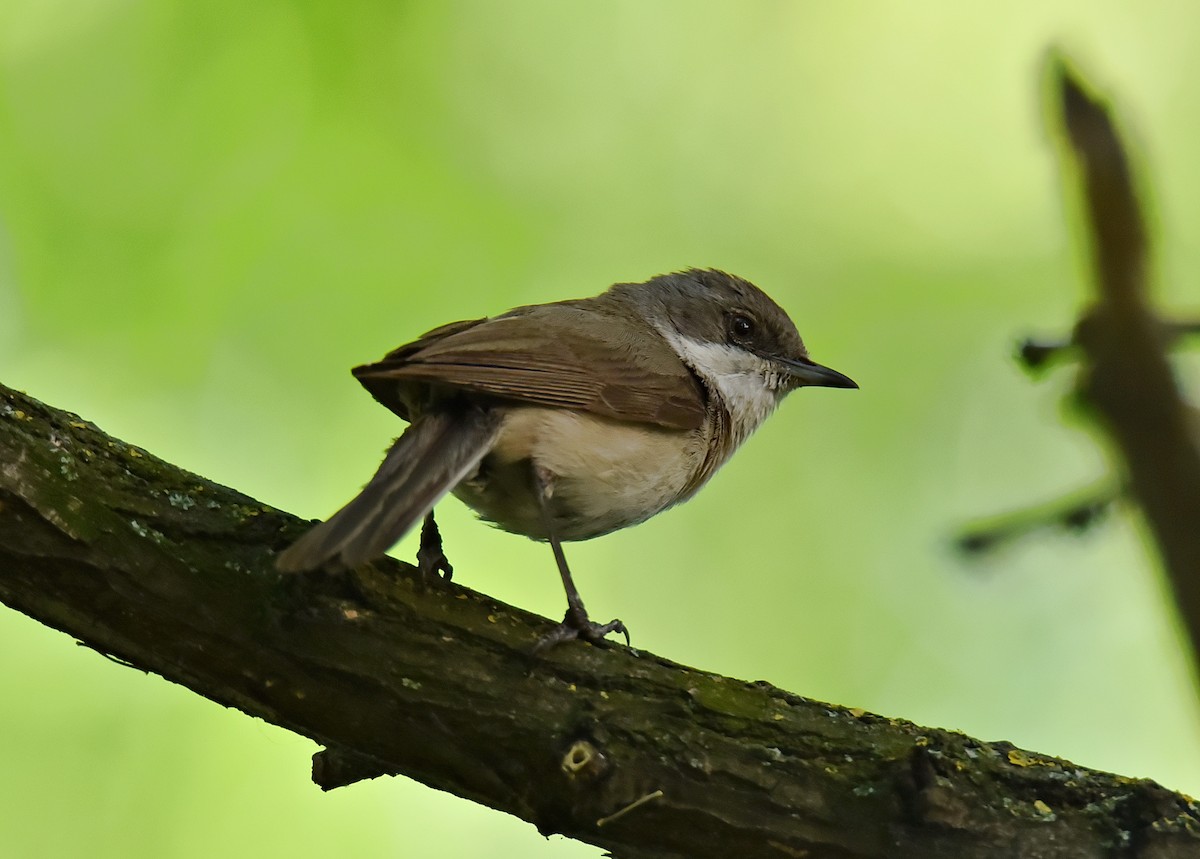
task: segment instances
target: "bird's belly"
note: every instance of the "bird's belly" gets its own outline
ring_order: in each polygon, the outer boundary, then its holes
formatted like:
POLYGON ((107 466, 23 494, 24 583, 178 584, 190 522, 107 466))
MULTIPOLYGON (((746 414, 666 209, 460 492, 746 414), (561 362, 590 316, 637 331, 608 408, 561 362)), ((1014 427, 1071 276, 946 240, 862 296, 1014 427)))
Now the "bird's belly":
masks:
POLYGON ((482 463, 479 474, 459 485, 453 493, 483 517, 505 530, 543 540, 548 536, 535 489, 531 462, 552 477, 550 508, 560 540, 586 540, 643 521, 678 501, 705 457, 700 433, 623 423, 585 413, 536 407, 519 407, 508 412, 495 447, 482 463))

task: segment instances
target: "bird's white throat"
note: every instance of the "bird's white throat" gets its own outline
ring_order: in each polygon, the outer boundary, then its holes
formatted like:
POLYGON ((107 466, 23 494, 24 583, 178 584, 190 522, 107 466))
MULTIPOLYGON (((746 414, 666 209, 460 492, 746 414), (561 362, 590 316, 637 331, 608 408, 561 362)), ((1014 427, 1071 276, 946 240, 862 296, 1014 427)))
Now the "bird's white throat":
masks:
POLYGON ((730 415, 735 442, 739 444, 758 428, 774 410, 783 392, 779 372, 771 362, 744 349, 727 344, 701 341, 684 336, 671 329, 660 329, 664 336, 688 366, 717 392, 730 415))

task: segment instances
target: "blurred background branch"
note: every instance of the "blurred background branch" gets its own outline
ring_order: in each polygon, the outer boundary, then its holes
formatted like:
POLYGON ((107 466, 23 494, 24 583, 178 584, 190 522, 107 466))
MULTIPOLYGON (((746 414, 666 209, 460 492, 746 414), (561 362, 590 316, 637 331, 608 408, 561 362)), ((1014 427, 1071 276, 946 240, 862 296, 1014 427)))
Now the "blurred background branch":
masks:
POLYGON ((1143 513, 1167 575, 1183 629, 1191 643, 1193 668, 1200 669, 1200 441, 1196 414, 1173 369, 1169 351, 1198 330, 1197 322, 1166 319, 1153 306, 1148 280, 1150 250, 1144 215, 1124 145, 1110 109, 1067 60, 1056 55, 1051 61, 1055 105, 1063 136, 1063 170, 1079 183, 1096 294, 1069 338, 1029 338, 1020 345, 1017 357, 1033 372, 1072 357, 1079 361, 1076 397, 1111 449, 1120 479, 1108 479, 1057 501, 971 525, 958 539, 959 548, 968 553, 983 553, 1047 528, 1083 531, 1095 524, 1121 496, 1128 494, 1143 513))
POLYGON ((995 516, 990 519, 978 521, 965 528, 955 541, 959 550, 968 555, 982 554, 1001 550, 1009 545, 1042 532, 1055 531, 1082 533, 1094 527, 1104 519, 1123 494, 1120 486, 1110 479, 1104 479, 1095 484, 1046 503, 995 516))
POLYGON ((1109 109, 1066 61, 1057 61, 1055 73, 1065 131, 1082 186, 1097 293, 1095 301, 1077 323, 1074 338, 1086 355, 1079 379, 1079 394, 1093 409, 1119 455, 1129 488, 1157 544, 1183 625, 1191 641, 1194 668, 1200 668, 1200 443, 1195 412, 1177 381, 1168 353, 1173 333, 1182 326, 1166 323, 1154 308, 1147 280, 1149 267, 1147 231, 1124 146, 1109 109))

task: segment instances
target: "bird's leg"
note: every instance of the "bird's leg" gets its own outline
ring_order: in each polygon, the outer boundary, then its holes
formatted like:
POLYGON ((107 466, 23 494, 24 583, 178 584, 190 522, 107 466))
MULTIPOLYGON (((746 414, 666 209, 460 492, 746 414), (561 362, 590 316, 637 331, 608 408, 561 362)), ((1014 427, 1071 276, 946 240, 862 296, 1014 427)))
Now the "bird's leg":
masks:
POLYGON ((443 551, 441 536, 431 509, 425 516, 422 526, 417 559, 421 582, 426 586, 436 583, 448 582, 452 579, 453 568, 443 551))
POLYGON ((534 649, 535 653, 544 651, 562 642, 580 638, 590 641, 600 641, 611 632, 618 632, 624 635, 628 646, 630 642, 629 634, 624 624, 618 618, 602 625, 589 619, 582 600, 574 583, 559 539, 556 532, 550 506, 553 489, 553 474, 535 465, 533 469, 534 487, 547 537, 554 555, 567 597, 568 608, 563 621, 550 632, 539 640, 534 649))

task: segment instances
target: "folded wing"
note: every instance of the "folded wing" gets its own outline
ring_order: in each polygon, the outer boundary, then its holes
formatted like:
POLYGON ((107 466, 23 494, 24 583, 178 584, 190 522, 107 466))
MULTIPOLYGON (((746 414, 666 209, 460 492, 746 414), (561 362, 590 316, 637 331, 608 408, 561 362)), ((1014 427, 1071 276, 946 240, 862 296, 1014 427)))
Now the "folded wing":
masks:
POLYGON ((354 374, 378 400, 406 419, 418 390, 432 386, 469 391, 507 401, 575 409, 627 422, 684 430, 699 428, 705 416, 704 387, 660 335, 638 319, 603 313, 566 303, 517 309, 499 317, 455 323, 436 329, 418 340, 396 350, 377 363, 356 367, 354 374))

